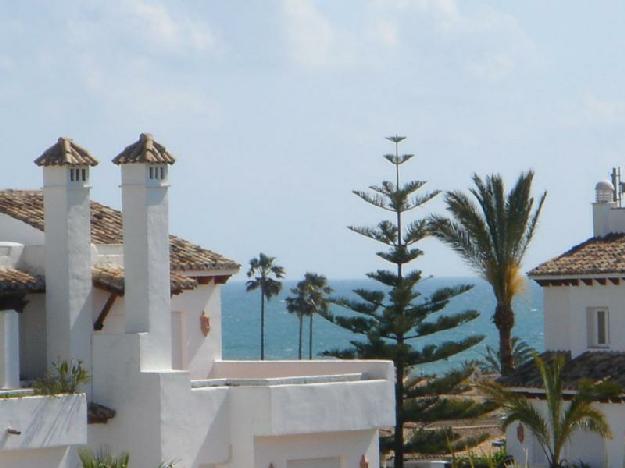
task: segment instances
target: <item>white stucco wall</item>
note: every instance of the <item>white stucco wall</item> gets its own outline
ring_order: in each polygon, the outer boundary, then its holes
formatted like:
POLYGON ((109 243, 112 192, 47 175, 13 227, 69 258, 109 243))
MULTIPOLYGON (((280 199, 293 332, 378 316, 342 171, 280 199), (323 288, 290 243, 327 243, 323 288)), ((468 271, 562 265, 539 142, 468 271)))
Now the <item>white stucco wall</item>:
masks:
POLYGON ((366 456, 370 467, 379 467, 378 443, 377 430, 362 431, 300 435, 294 435, 278 437, 256 437, 254 468, 267 468, 271 462, 275 468, 317 467, 322 466, 336 466, 340 468, 347 468, 358 467, 362 455, 366 456))
POLYGON ((184 321, 182 334, 172 337, 173 347, 184 348, 184 364, 182 368, 188 370, 192 379, 199 379, 206 378, 210 372, 214 361, 222 359, 222 325, 220 292, 221 286, 212 284, 200 285, 195 289, 172 297, 172 310, 180 312, 184 321), (207 337, 202 334, 200 326, 200 317, 203 310, 210 319, 210 331, 207 337))
POLYGON ((31 380, 41 377, 45 374, 47 368, 46 349, 46 343, 47 339, 46 332, 45 299, 45 294, 26 295, 27 304, 23 311, 19 316, 20 354, 20 372, 22 379, 31 380))
POLYGON ((26 245, 44 245, 44 233, 37 229, 4 213, 0 213, 0 240, 16 242, 26 245))
POLYGON ((166 370, 172 368, 171 325, 170 272, 168 210, 168 185, 164 183, 156 183, 147 179, 147 164, 126 164, 121 166, 122 174, 122 190, 125 286, 126 318, 126 332, 131 333, 150 332, 142 342, 141 370, 166 370))
POLYGON ((0 453, 9 450, 22 450, 85 444, 87 440, 86 435, 86 399, 84 394, 77 395, 41 396, 30 396, 19 398, 10 398, 0 399, 0 453), (5 431, 9 427, 22 433, 18 435, 12 435, 5 431))
POLYGON ((588 308, 597 307, 607 307, 609 311, 609 347, 596 349, 616 351, 625 351, 625 284, 613 285, 608 281, 606 285, 600 285, 594 282, 592 286, 584 285, 581 281, 579 286, 544 287, 544 310, 545 350, 570 350, 575 357, 588 350, 588 333, 587 312, 588 308))
POLYGON ((68 447, 53 447, 55 448, 36 449, 13 451, 4 451, 0 452, 0 466, 4 467, 27 468, 77 468, 77 463, 75 451, 68 447))
POLYGON ((69 168, 64 166, 47 166, 43 168, 44 178, 43 196, 44 200, 46 301, 47 357, 50 362, 58 360, 80 360, 88 371, 91 368, 92 296, 90 225, 90 186, 82 182, 78 183, 69 181, 69 168))

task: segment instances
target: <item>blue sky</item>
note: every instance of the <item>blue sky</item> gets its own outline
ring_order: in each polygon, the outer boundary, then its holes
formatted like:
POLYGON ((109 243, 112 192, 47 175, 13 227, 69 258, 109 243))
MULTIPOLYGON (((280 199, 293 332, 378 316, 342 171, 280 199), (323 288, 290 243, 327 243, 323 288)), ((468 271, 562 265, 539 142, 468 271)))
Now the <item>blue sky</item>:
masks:
MULTIPOLYGON (((511 182, 522 169, 536 169, 535 189, 550 191, 539 231, 525 263, 526 270, 590 236, 594 184, 625 159, 625 55, 624 2, 544 1, 515 2, 435 0, 304 0, 156 1, 140 0, 24 2, 0 0, 0 101, 1 187, 28 188, 41 186, 41 173, 31 162, 60 135, 71 136, 102 162, 93 172, 93 198, 120 208, 119 173, 109 160, 143 131, 151 132, 179 158, 171 173, 171 231, 244 263, 261 250, 279 258, 293 280, 310 270, 336 278, 357 278, 380 265, 374 256, 377 246, 345 229, 346 224, 375 224, 381 214, 349 193, 392 176, 392 168, 380 156, 392 149, 383 137, 397 132, 408 136, 403 149, 417 156, 404 170, 406 177, 428 180, 429 189, 468 188, 472 173, 500 172, 511 182)), ((426 274, 453 276, 470 273, 454 253, 430 239, 421 246, 427 252, 418 265, 426 274)), ((441 199, 416 213, 417 217, 442 210, 441 199)))

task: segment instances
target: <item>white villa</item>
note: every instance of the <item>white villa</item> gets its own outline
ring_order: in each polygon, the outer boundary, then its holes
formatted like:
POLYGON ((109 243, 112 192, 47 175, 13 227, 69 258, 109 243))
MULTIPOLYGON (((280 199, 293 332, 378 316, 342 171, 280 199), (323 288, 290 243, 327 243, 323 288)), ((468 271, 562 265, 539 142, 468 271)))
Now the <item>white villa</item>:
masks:
MULTIPOLYGON (((530 277, 542 286, 544 294, 544 336, 546 352, 564 352, 567 361, 563 371, 565 394, 572 394, 579 379, 587 378, 597 381, 612 380, 625 388, 625 210, 615 200, 614 186, 609 182, 599 182, 596 187, 596 201, 593 205, 593 236, 560 256, 540 265, 529 273, 530 277)), ((571 463, 582 461, 592 467, 622 468, 625 464, 625 401, 595 403, 607 418, 614 438, 605 440, 595 434, 580 432, 574 434, 571 442, 565 449, 564 457, 571 463)), ((507 449, 519 463, 529 462, 529 466, 544 466, 545 459, 540 447, 530 432, 520 424, 514 424, 507 432, 507 449)), ((500 379, 506 386, 536 398, 535 403, 544 412, 544 403, 541 399, 541 379, 532 363, 518 369, 513 376, 500 379)))
MULTIPOLYGON (((378 467, 378 429, 394 425, 393 365, 387 361, 223 361, 222 354, 220 288, 239 268, 239 264, 168 233, 168 193, 174 157, 147 133, 112 160, 121 168, 122 212, 90 201, 90 170, 99 163, 83 148, 63 137, 34 161, 43 171, 43 190, 0 190, 0 387, 8 398, 0 398, 0 467, 37 468, 77 468, 76 450, 81 447, 130 453, 131 468, 157 468, 161 462, 176 461, 179 468, 337 468, 378 467), (43 376, 51 362, 59 360, 81 360, 93 377, 81 395, 34 396, 29 388, 33 380, 43 376)), ((549 288, 555 295, 546 299, 554 321, 560 319, 561 308, 550 306, 584 289, 590 307, 606 307, 605 318, 613 321, 608 346, 625 350, 625 325, 619 281, 612 272, 586 283, 549 288)), ((576 356, 582 351, 572 334, 582 335, 581 326, 569 318, 571 343, 560 342, 554 332, 548 343, 560 349, 565 345, 576 356)), ((623 430, 618 444, 622 453, 623 430)))

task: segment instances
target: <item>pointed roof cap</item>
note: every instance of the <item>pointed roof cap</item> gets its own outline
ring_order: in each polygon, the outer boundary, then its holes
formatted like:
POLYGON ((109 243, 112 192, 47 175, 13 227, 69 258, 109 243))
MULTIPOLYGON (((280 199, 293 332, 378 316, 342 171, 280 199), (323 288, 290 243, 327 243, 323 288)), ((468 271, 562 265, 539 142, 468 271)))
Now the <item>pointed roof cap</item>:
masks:
POLYGON ((98 162, 87 150, 73 142, 70 138, 60 137, 56 143, 50 147, 38 158, 33 162, 38 166, 86 166, 96 166, 98 162))
POLYGON ((167 150, 164 146, 154 140, 153 136, 148 133, 141 133, 140 137, 138 141, 128 146, 111 161, 116 165, 124 164, 175 164, 175 158, 167 150))

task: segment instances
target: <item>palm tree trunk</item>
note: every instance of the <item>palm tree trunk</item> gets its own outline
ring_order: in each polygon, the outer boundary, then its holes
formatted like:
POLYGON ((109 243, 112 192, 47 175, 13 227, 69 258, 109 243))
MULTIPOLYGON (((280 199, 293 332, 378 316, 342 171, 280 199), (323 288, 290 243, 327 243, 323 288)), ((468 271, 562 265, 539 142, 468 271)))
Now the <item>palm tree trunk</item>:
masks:
POLYGON ((264 330, 265 308, 265 297, 264 292, 261 288, 261 355, 260 360, 264 360, 265 355, 264 348, 264 330))
POLYGON ((505 304, 499 303, 498 302, 493 320, 499 332, 500 350, 501 372, 502 375, 508 375, 514 370, 514 366, 511 342, 512 328, 514 324, 514 316, 512 308, 510 304, 505 304))
POLYGON ((394 454, 394 468, 403 468, 404 464, 404 439, 403 428, 404 424, 403 419, 403 404, 404 382, 404 366, 403 361, 399 360, 396 368, 395 397, 396 423, 394 433, 394 442, 393 446, 394 454))
POLYGON ((312 360, 313 336, 313 318, 314 314, 310 313, 309 324, 309 360, 312 360))
POLYGON ((299 314, 299 340, 298 359, 301 360, 302 358, 302 348, 303 326, 303 315, 299 314))

